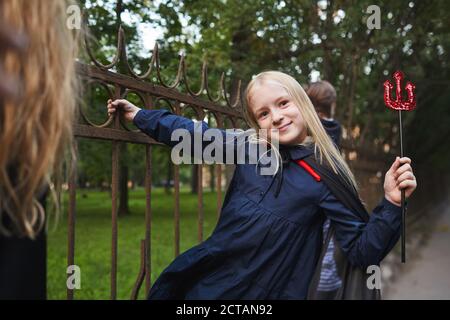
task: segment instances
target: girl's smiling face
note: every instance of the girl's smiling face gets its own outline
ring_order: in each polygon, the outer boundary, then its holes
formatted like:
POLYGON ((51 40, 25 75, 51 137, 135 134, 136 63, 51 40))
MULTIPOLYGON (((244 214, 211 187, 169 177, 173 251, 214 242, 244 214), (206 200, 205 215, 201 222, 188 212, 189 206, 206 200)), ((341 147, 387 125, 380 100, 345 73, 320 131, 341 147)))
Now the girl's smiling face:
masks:
POLYGON ((271 134, 270 129, 278 129, 278 140, 280 144, 291 145, 300 144, 306 138, 307 132, 303 118, 298 107, 294 102, 292 98, 284 88, 276 82, 272 81, 264 81, 255 86, 251 91, 250 104, 249 108, 253 115, 255 120, 261 129, 267 129, 269 138, 271 134))

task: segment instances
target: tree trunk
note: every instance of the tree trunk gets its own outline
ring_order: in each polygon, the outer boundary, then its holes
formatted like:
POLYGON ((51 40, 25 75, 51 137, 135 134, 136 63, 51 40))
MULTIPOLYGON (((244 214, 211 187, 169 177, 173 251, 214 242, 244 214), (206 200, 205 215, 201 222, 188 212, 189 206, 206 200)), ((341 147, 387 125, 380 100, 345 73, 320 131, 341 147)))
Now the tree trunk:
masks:
POLYGON ((164 189, 165 187, 165 192, 166 194, 170 194, 171 190, 171 180, 173 180, 173 166, 169 159, 167 169, 167 174, 164 189))
POLYGON ((128 192, 128 168, 127 166, 122 164, 120 167, 119 180, 119 193, 120 197, 119 204, 119 209, 118 214, 121 216, 127 215, 131 212, 129 212, 128 199, 129 199, 128 192))
POLYGON ((213 193, 215 190, 215 175, 216 167, 215 165, 211 165, 209 166, 210 174, 210 188, 213 193))
MULTIPOLYGON (((232 44, 230 57, 233 73, 230 91, 230 99, 231 103, 234 103, 238 92, 238 88, 239 78, 244 79, 248 78, 246 72, 248 68, 245 64, 245 59, 247 50, 251 41, 252 33, 250 29, 250 23, 249 18, 241 14, 241 21, 238 28, 234 32, 232 36, 232 44)), ((225 177, 226 181, 225 192, 228 188, 234 173, 236 165, 225 165, 225 177)))
MULTIPOLYGON (((231 85, 229 89, 230 101, 233 105, 235 103, 239 90, 238 84, 240 79, 247 79, 249 75, 249 68, 246 63, 247 52, 249 47, 251 43, 252 32, 250 29, 251 23, 247 17, 242 17, 241 21, 238 28, 233 32, 232 38, 231 51, 230 55, 231 65, 233 72, 231 80, 231 85)), ((242 87, 240 89, 242 92, 242 87)))
POLYGON ((198 184, 198 172, 199 166, 197 165, 192 165, 191 183, 191 193, 194 194, 198 194, 199 187, 198 184))

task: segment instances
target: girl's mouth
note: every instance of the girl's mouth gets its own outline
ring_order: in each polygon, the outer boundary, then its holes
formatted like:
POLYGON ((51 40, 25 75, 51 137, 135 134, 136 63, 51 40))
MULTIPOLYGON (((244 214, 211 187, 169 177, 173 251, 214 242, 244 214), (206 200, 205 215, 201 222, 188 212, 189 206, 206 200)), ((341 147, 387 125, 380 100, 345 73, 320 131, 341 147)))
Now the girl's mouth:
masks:
POLYGON ((287 124, 279 128, 278 127, 279 132, 283 132, 287 131, 289 127, 292 122, 291 122, 287 124))

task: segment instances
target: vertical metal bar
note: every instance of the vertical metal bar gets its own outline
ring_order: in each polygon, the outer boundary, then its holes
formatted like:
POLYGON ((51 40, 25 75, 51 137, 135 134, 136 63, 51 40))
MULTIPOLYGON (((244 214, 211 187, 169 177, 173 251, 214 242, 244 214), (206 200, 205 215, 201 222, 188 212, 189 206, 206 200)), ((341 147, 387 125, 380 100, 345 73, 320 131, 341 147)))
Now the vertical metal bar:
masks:
POLYGON ((117 208, 118 184, 119 158, 119 144, 117 141, 113 141, 112 144, 112 213, 112 231, 111 254, 111 300, 116 300, 117 271, 117 213, 118 215, 117 208))
POLYGON ((175 257, 179 256, 180 246, 180 215, 179 208, 180 200, 179 179, 179 166, 174 164, 173 166, 174 174, 174 198, 175 202, 174 215, 174 221, 175 243, 175 257))
POLYGON ((202 182, 203 174, 202 170, 203 168, 202 164, 197 164, 198 168, 197 172, 198 176, 197 175, 198 183, 198 241, 201 242, 203 241, 203 224, 204 220, 203 203, 203 184, 202 182))
MULTIPOLYGON (((145 148, 146 152, 146 165, 145 186, 146 200, 145 223, 145 248, 146 252, 145 257, 145 283, 146 295, 150 289, 151 285, 151 238, 152 216, 151 203, 152 181, 152 146, 147 144, 145 148)), ((149 110, 153 108, 153 100, 151 96, 145 95, 145 102, 146 106, 149 110)))
POLYGON ((146 292, 148 292, 151 286, 151 235, 152 213, 151 207, 152 175, 152 148, 150 144, 145 147, 146 153, 146 164, 145 187, 146 200, 145 219, 145 247, 146 251, 145 258, 145 284, 146 292))
MULTIPOLYGON (((217 219, 221 218, 220 217, 221 210, 222 206, 222 165, 220 164, 216 164, 216 179, 217 184, 216 188, 217 192, 217 219)), ((219 128, 224 128, 224 122, 222 117, 219 113, 216 118, 217 124, 219 128)), ((225 157, 223 160, 226 161, 225 157)), ((224 153, 224 157, 226 156, 224 153)))
POLYGON ((139 292, 140 289, 145 276, 145 265, 146 255, 145 240, 141 240, 140 253, 140 266, 139 273, 134 286, 133 287, 131 295, 130 300, 137 300, 139 292))
POLYGON ((221 164, 216 164, 216 180, 217 200, 217 219, 220 218, 221 209, 222 203, 222 168, 221 164))
MULTIPOLYGON (((117 204, 119 176, 119 142, 115 141, 112 141, 112 209, 111 213, 112 217, 112 227, 111 250, 111 286, 110 299, 115 300, 117 296, 117 232, 118 234, 117 221, 118 210, 117 204)), ((119 114, 116 114, 114 122, 114 127, 119 129, 120 123, 119 114)), ((121 89, 119 85, 115 85, 115 94, 116 98, 121 97, 120 93, 121 89)))
MULTIPOLYGON (((180 248, 180 197, 179 166, 174 164, 173 163, 174 181, 174 195, 175 201, 174 216, 174 231, 175 235, 174 239, 175 243, 175 257, 179 256, 180 248)), ((175 114, 180 115, 181 113, 180 102, 175 100, 171 106, 172 110, 175 114)))
MULTIPOLYGON (((75 229, 76 207, 76 175, 77 161, 74 155, 70 162, 69 177, 68 181, 69 193, 68 221, 68 245, 67 262, 68 266, 74 265, 75 243, 75 229)), ((74 290, 67 287, 67 300, 74 300, 74 290)), ((74 138, 73 146, 74 150, 73 154, 76 155, 77 153, 77 144, 74 138)))

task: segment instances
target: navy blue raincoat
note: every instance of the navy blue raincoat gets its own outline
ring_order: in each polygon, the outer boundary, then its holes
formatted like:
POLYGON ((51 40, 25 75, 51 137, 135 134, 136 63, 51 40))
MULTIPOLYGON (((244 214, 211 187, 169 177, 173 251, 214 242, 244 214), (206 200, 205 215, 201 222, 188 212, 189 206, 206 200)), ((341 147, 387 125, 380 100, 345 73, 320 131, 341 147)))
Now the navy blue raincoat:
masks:
MULTIPOLYGON (((148 299, 306 299, 309 285, 318 261, 323 242, 323 224, 327 216, 333 225, 337 242, 351 264, 362 268, 379 263, 395 245, 400 236, 401 208, 383 198, 366 223, 359 213, 350 211, 334 196, 322 181, 318 182, 302 168, 292 161, 286 161, 283 168, 281 181, 279 175, 260 175, 254 164, 238 164, 225 197, 219 221, 211 236, 203 242, 179 255, 160 275, 149 292, 148 299)), ((137 127, 154 139, 170 146, 176 145, 178 141, 170 141, 173 130, 182 128, 194 132, 194 121, 175 115, 165 110, 140 110, 133 121, 137 127)), ((305 146, 279 147, 292 160, 303 159, 313 154, 313 148, 305 146)), ((202 130, 209 129, 203 121, 202 130)))

